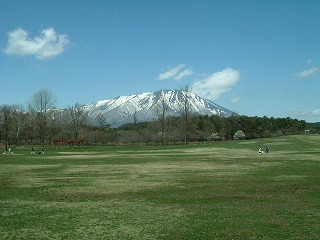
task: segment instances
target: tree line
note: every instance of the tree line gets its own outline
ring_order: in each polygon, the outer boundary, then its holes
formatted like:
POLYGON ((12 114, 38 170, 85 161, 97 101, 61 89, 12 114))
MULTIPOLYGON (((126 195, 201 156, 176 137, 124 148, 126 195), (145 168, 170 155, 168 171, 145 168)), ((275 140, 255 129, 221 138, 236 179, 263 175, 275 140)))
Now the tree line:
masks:
MULTIPOLYGON (((43 89, 36 92, 28 103, 26 107, 18 105, 4 105, 0 106, 0 144, 6 149, 11 145, 21 146, 22 145, 41 145, 43 146, 51 144, 54 139, 66 138, 70 138, 74 139, 83 138, 86 145, 109 145, 132 144, 173 144, 195 142, 248 139, 277 136, 282 135, 301 134, 309 126, 305 121, 289 118, 284 118, 252 117, 235 115, 227 118, 215 115, 210 116, 198 115, 191 112, 188 93, 190 93, 186 87, 180 114, 177 116, 171 116, 167 115, 167 104, 164 99, 154 108, 154 113, 158 120, 151 122, 138 122, 134 114, 132 123, 116 128, 111 128, 102 114, 97 115, 94 119, 90 118, 83 105, 78 103, 61 110, 55 108, 55 99, 49 90, 43 89)), ((319 132, 318 126, 312 126, 314 132, 319 132)))

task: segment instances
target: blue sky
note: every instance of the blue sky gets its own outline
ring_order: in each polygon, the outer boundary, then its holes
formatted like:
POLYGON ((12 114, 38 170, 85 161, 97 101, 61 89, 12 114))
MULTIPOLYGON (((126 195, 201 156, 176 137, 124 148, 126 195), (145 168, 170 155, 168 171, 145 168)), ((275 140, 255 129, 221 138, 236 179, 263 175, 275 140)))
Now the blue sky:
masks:
POLYGON ((0 104, 26 104, 35 92, 41 89, 49 89, 57 99, 57 107, 62 108, 78 103, 84 104, 125 95, 129 95, 166 89, 182 89, 188 86, 192 91, 242 115, 277 117, 290 117, 305 120, 309 122, 320 122, 320 1, 269 1, 222 1, 218 0, 206 1, 155 1, 151 0, 133 1, 115 1, 95 0, 91 1, 33 0, 23 1, 1 0, 0 5, 0 67, 0 104))

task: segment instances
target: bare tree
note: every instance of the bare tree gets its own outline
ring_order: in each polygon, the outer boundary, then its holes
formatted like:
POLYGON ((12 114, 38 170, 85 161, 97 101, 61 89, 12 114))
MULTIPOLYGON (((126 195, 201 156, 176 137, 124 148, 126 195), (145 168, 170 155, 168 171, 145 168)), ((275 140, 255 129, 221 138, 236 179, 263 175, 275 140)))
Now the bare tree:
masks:
POLYGON ((161 91, 161 95, 159 100, 155 107, 155 114, 156 114, 161 126, 161 142, 162 146, 164 144, 165 126, 165 120, 168 109, 168 104, 166 99, 165 98, 164 91, 161 91))
POLYGON ((133 125, 135 126, 137 124, 138 120, 137 116, 138 112, 136 108, 133 114, 133 125))
POLYGON ((95 118, 95 122, 96 122, 99 128, 100 128, 104 127, 107 123, 106 117, 100 112, 95 118))
POLYGON ((67 109, 63 109, 65 110, 57 110, 52 112, 52 114, 50 114, 50 120, 51 118, 50 125, 50 136, 54 138, 69 138, 73 135, 73 131, 70 130, 69 119, 69 113, 67 109))
POLYGON ((78 103, 77 102, 74 106, 70 106, 68 107, 68 111, 70 119, 70 123, 73 131, 73 134, 74 138, 78 138, 79 136, 80 131, 81 127, 87 124, 88 118, 88 112, 85 110, 84 105, 82 105, 78 103))
POLYGON ((0 117, 1 131, 1 135, 5 140, 5 151, 7 151, 9 147, 11 138, 12 127, 13 117, 13 107, 10 105, 2 105, 0 108, 0 117))
POLYGON ((100 129, 97 132, 96 130, 96 134, 90 134, 89 137, 93 135, 100 135, 100 139, 103 139, 102 143, 103 142, 118 141, 118 135, 117 131, 111 128, 109 124, 107 124, 107 120, 105 116, 101 113, 100 113, 95 117, 95 121, 100 129))
POLYGON ((16 144, 18 147, 21 143, 21 141, 20 137, 22 133, 25 129, 27 125, 27 117, 28 115, 22 110, 24 109, 23 106, 15 105, 14 107, 13 105, 12 118, 12 125, 14 137, 16 144))
POLYGON ((184 140, 185 144, 187 144, 189 140, 189 119, 191 115, 192 111, 191 110, 191 102, 190 104, 191 94, 188 86, 186 86, 182 92, 181 111, 182 112, 180 112, 183 119, 184 131, 184 140))
POLYGON ((47 134, 47 130, 49 122, 49 118, 50 110, 53 110, 55 107, 55 99, 50 91, 46 89, 42 89, 38 91, 32 96, 31 102, 30 100, 29 105, 29 107, 34 116, 42 146, 44 146, 46 134, 47 134))

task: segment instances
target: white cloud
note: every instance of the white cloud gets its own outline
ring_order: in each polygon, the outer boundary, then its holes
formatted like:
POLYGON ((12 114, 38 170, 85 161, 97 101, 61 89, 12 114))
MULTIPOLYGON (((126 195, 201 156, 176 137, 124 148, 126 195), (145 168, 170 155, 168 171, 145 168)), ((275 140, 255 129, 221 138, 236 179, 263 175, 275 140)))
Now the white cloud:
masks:
POLYGON ((161 72, 157 78, 159 80, 171 79, 180 80, 192 74, 193 72, 191 68, 187 68, 185 64, 180 64, 176 66, 162 73, 161 72))
POLYGON ((192 69, 188 68, 178 73, 174 78, 175 80, 179 80, 192 74, 193 73, 192 69))
POLYGON ((217 99, 223 94, 228 91, 234 86, 236 85, 240 78, 240 72, 236 70, 230 69, 232 68, 227 68, 219 72, 217 72, 206 78, 201 80, 197 80, 192 86, 193 91, 199 95, 203 97, 205 97, 211 100, 215 100, 217 99))
POLYGON ((312 67, 310 68, 305 70, 298 73, 297 72, 297 77, 300 78, 306 78, 310 77, 314 75, 320 71, 320 67, 312 67))
POLYGON ((42 29, 40 36, 37 36, 32 39, 29 37, 27 32, 21 28, 19 28, 9 33, 8 44, 4 52, 8 55, 14 55, 23 56, 34 55, 38 59, 43 59, 53 57, 58 55, 65 51, 69 45, 70 41, 66 35, 58 35, 53 28, 42 29))

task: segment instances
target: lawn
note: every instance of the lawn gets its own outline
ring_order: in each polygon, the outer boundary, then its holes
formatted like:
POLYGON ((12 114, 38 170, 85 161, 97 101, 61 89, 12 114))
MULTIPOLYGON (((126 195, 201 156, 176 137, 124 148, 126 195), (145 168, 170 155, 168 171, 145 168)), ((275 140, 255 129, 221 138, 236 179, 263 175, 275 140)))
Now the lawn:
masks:
POLYGON ((185 146, 96 147, 79 149, 46 149, 46 155, 31 155, 29 149, 13 149, 14 155, 0 155, 0 239, 320 239, 320 135, 302 135, 245 141, 222 142, 207 144, 192 144, 185 146), (259 155, 258 149, 266 144, 270 145, 270 153, 259 155))

